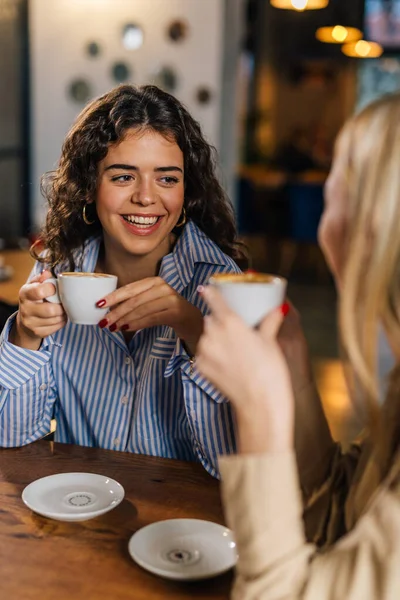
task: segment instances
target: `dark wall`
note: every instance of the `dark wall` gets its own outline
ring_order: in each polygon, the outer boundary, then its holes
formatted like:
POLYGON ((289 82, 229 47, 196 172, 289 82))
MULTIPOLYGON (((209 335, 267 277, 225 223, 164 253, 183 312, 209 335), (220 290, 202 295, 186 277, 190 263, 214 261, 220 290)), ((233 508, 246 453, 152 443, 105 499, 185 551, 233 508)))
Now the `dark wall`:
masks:
POLYGON ((8 239, 25 234, 29 225, 29 215, 27 175, 28 127, 27 117, 28 111, 27 24, 27 0, 0 0, 0 237, 8 239))

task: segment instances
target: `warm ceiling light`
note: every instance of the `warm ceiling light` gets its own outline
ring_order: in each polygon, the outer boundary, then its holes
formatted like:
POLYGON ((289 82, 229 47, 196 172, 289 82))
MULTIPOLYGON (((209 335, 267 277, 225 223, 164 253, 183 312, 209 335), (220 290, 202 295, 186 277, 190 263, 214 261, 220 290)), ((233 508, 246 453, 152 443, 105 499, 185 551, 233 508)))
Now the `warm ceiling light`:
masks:
POLYGON ((301 11, 306 9, 308 0, 291 0, 292 5, 295 10, 299 10, 301 11))
POLYGON ((340 43, 344 42, 348 36, 348 30, 344 27, 340 25, 336 25, 338 26, 334 26, 334 27, 331 33, 332 33, 332 39, 340 43))
POLYGON ((330 0, 270 0, 272 6, 276 8, 283 9, 288 9, 300 11, 308 10, 312 10, 325 8, 328 4, 330 0))
POLYGON ((323 27, 319 28, 316 32, 316 38, 320 41, 326 43, 333 43, 340 44, 346 42, 346 43, 355 42, 361 39, 363 34, 359 29, 352 27, 345 27, 341 25, 334 25, 336 26, 323 27))
POLYGON ((375 42, 371 42, 364 40, 360 40, 352 43, 347 43, 342 46, 342 52, 348 56, 358 58, 376 58, 381 56, 383 52, 383 47, 379 44, 375 42))

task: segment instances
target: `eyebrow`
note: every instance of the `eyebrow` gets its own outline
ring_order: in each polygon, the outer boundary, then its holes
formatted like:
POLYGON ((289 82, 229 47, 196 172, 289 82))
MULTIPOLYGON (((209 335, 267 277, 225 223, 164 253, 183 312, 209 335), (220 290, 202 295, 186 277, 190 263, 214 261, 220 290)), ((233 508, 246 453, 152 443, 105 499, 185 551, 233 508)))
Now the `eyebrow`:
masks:
MULTIPOLYGON (((105 168, 105 171, 115 169, 135 171, 139 171, 140 170, 137 166, 133 165, 123 164, 118 163, 116 164, 112 164, 105 168)), ((183 171, 180 167, 176 166, 164 166, 160 167, 156 167, 153 172, 171 172, 171 171, 183 173, 183 171)))

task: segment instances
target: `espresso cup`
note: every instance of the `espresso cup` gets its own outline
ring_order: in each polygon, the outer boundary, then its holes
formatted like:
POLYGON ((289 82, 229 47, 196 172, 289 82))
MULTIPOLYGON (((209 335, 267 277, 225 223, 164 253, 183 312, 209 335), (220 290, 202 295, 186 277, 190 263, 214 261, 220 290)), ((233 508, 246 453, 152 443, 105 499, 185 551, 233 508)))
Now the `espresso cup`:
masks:
POLYGON ((217 288, 230 308, 236 313, 251 327, 258 325, 267 314, 278 307, 284 302, 287 284, 287 280, 281 277, 273 275, 260 273, 226 273, 224 274, 216 274, 210 278, 209 284, 217 288))
POLYGON ((52 296, 46 298, 46 302, 61 303, 70 321, 75 324, 84 325, 95 325, 102 319, 109 310, 109 308, 97 308, 96 303, 117 288, 117 277, 113 275, 97 273, 67 272, 62 272, 55 278, 45 279, 45 283, 51 282, 56 288, 56 293, 52 296))

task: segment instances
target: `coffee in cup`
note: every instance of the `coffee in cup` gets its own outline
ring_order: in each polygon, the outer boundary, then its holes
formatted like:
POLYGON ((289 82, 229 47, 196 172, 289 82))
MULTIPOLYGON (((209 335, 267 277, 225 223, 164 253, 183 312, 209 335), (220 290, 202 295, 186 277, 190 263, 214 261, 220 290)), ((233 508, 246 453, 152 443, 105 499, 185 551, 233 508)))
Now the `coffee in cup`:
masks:
POLYGON ((266 315, 273 310, 283 304, 285 297, 287 284, 287 280, 281 277, 272 274, 256 273, 225 273, 213 275, 209 280, 209 284, 215 286, 219 291, 230 308, 240 316, 248 325, 253 327, 259 324, 266 315))
POLYGON ((45 279, 45 283, 52 283, 56 288, 56 293, 52 296, 46 298, 47 301, 55 303, 61 303, 70 321, 75 324, 86 325, 96 325, 105 315, 109 311, 109 307, 103 308, 97 307, 96 303, 104 297, 115 290, 117 286, 117 277, 113 275, 98 273, 76 272, 62 272, 55 278, 45 279))

